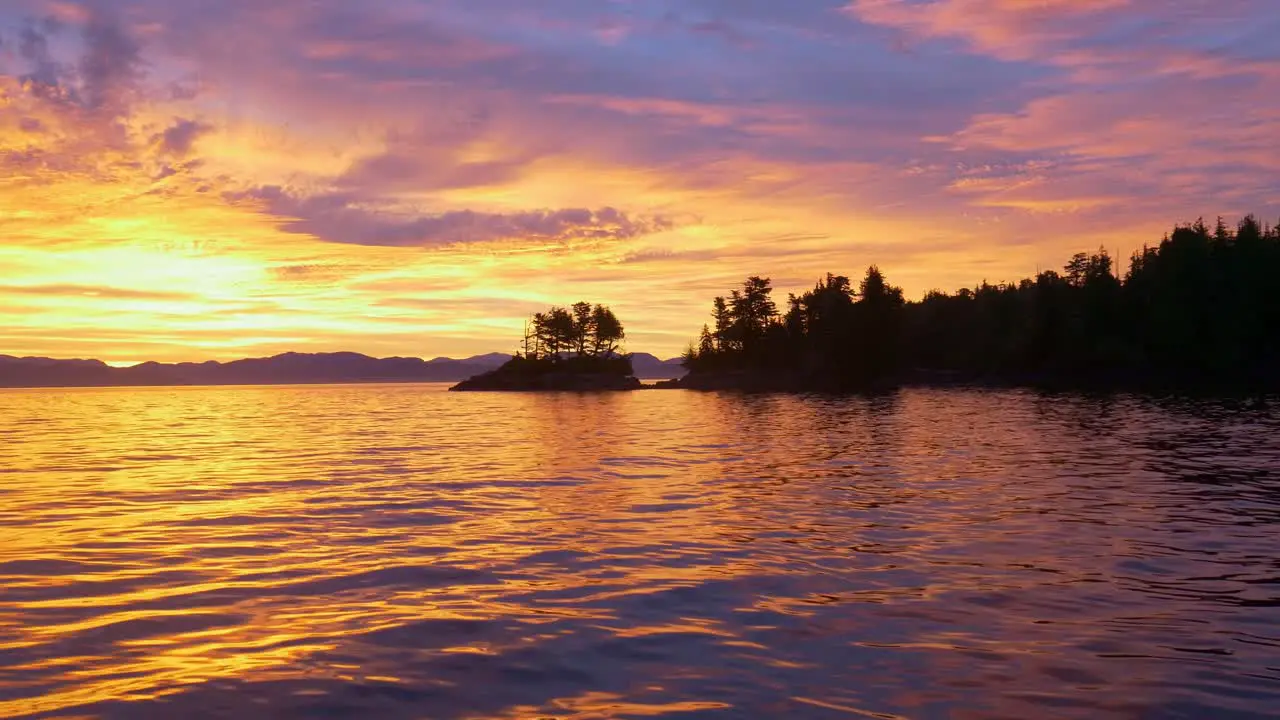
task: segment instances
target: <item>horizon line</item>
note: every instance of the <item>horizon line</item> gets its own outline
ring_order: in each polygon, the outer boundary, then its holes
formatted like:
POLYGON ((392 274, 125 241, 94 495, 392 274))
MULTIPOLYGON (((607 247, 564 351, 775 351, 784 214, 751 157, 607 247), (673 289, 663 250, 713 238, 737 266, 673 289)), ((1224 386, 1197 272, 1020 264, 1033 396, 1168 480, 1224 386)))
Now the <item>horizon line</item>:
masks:
MULTIPOLYGON (((57 357, 45 355, 16 355, 0 352, 0 358, 8 358, 18 360, 46 360, 58 362, 96 362, 115 369, 127 369, 153 363, 160 365, 180 365, 187 364, 200 365, 212 363, 225 364, 247 360, 267 360, 289 355, 323 356, 340 355, 355 355, 376 360, 417 360, 427 363, 446 361, 463 362, 491 355, 501 355, 509 358, 516 356, 515 352, 492 351, 461 357, 442 355, 430 358, 414 355, 397 355, 379 356, 351 350, 315 351, 288 350, 265 355, 249 355, 228 359, 180 360, 161 361, 155 360, 122 361, 116 360, 104 360, 94 357, 57 357)), ((650 352, 640 351, 623 352, 622 356, 647 355, 665 363, 680 359, 679 355, 665 358, 650 352)))

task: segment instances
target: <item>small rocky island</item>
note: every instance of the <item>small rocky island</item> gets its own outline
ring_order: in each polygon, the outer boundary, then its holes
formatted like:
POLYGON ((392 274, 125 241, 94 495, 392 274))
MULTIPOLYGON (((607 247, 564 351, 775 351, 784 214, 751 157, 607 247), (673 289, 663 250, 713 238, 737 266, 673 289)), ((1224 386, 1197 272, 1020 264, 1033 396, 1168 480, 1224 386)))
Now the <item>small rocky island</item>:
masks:
POLYGON ((452 387, 451 391, 623 391, 639 389, 643 386, 634 375, 631 357, 619 352, 625 333, 622 324, 608 307, 580 301, 569 308, 553 307, 549 311, 535 314, 526 325, 522 350, 499 368, 470 378, 452 387))

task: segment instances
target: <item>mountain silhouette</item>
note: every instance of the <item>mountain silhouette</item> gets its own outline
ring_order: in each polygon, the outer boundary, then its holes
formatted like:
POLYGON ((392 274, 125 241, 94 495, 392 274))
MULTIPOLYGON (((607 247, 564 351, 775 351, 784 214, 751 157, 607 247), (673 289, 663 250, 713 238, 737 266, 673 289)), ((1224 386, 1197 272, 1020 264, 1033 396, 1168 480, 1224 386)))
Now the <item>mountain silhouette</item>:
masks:
MULTIPOLYGON (((439 357, 429 360, 413 357, 376 358, 353 352, 317 353, 290 352, 270 357, 243 359, 229 362, 171 363, 145 362, 131 367, 112 367, 98 360, 0 356, 0 387, 71 387, 305 384, 386 382, 455 382, 495 369, 512 358, 511 354, 491 353, 460 359, 439 357)), ((649 354, 638 354, 633 358, 638 376, 653 378, 678 377, 684 373, 678 359, 663 361, 649 354)))
POLYGON ((632 353, 631 358, 633 371, 636 377, 647 379, 669 379, 681 377, 687 372, 680 358, 675 358, 663 360, 649 353, 632 353))

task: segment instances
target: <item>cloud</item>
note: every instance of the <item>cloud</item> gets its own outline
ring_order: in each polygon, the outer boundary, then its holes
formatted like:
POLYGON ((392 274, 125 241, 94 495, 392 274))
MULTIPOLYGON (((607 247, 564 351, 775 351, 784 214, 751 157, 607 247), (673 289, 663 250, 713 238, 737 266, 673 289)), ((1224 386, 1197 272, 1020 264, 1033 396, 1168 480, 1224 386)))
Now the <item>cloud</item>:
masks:
POLYGON ((27 20, 19 32, 18 54, 28 68, 19 78, 24 88, 33 95, 44 100, 77 108, 89 114, 114 119, 127 113, 143 78, 141 47, 111 12, 96 4, 79 17, 84 21, 72 26, 52 15, 41 21, 27 20), (77 63, 57 61, 51 49, 51 40, 62 39, 70 30, 79 35, 79 44, 83 49, 77 63))
POLYGON ((47 297, 86 297, 125 300, 178 301, 193 299, 194 295, 187 293, 158 291, 141 289, 100 286, 72 285, 0 285, 0 295, 8 294, 47 297))
POLYGON ((1048 44, 1058 44, 1077 37, 1086 37, 1104 27, 1109 12, 1129 6, 1132 0, 1037 0, 1031 3, 1020 0, 931 0, 927 2, 913 2, 906 0, 851 0, 845 11, 867 23, 897 27, 923 38, 957 38, 965 41, 976 50, 1010 60, 1043 59, 1038 54, 1048 44))
POLYGON ((946 39, 961 41, 970 51, 1012 62, 1023 62, 1073 69, 1079 78, 1097 80, 1102 72, 1112 81, 1127 81, 1139 77, 1135 71, 1150 73, 1217 72, 1235 72, 1231 56, 1247 68, 1258 66, 1243 54, 1253 43, 1242 43, 1245 28, 1274 14, 1274 4, 1266 0, 987 0, 851 0, 844 12, 867 23, 894 28, 922 41, 946 39))
POLYGON ((57 23, 46 23, 38 27, 33 21, 28 21, 20 31, 18 51, 20 56, 29 65, 29 71, 20 77, 22 84, 39 96, 51 98, 58 96, 65 69, 50 56, 48 34, 57 30, 57 23))
POLYGON ((474 336, 475 351, 504 346, 526 308, 585 296, 634 310, 636 336, 681 343, 700 326, 707 298, 749 273, 772 273, 782 290, 803 288, 827 270, 851 274, 875 261, 910 292, 1020 276, 1086 247, 1150 239, 1176 219, 1249 210, 1275 216, 1280 48, 1271 42, 1280 13, 1273 0, 653 0, 648 2, 453 0, 260 2, 256 0, 8 0, 0 3, 0 216, 5 220, 0 262, 31 288, 100 288, 126 276, 138 291, 197 295, 167 316, 153 303, 101 300, 105 296, 10 294, 24 305, 79 307, 78 312, 0 313, 0 324, 29 330, 28 348, 38 351, 40 328, 103 325, 153 352, 158 337, 180 354, 201 343, 276 338, 300 345, 384 347, 387 354, 414 353, 413 338, 474 336), (381 328, 385 300, 435 301, 446 289, 493 302, 440 315, 428 304, 395 314, 395 323, 421 322, 400 336, 381 328), (240 313, 244 297, 279 298, 277 311, 240 313), (175 253, 175 243, 213 250, 175 253))
POLYGON ((90 15, 83 31, 86 50, 79 67, 84 107, 92 111, 124 112, 142 75, 140 47, 121 27, 115 19, 100 9, 90 15))
POLYGON ((959 128, 929 138, 965 163, 1036 166, 1036 170, 1011 176, 999 172, 978 178, 966 171, 951 177, 947 189, 977 206, 1033 213, 1064 212, 1087 216, 1120 204, 1142 213, 1218 202, 1218 211, 1243 210, 1240 200, 1251 196, 1255 205, 1269 202, 1257 180, 1280 163, 1280 153, 1266 130, 1277 122, 1279 107, 1264 98, 1280 95, 1280 52, 1263 50, 1248 27, 1279 19, 1273 4, 1261 0, 1045 0, 1033 3, 1010 0, 853 0, 845 11, 862 21, 898 30, 929 46, 958 42, 966 51, 1012 64, 1044 66, 1054 72, 1017 92, 1018 107, 979 111, 959 128))
POLYGON ((135 104, 144 99, 141 48, 113 14, 98 8, 79 14, 68 12, 41 20, 24 20, 18 30, 17 65, 9 75, 0 68, 0 164, 14 173, 11 182, 45 181, 68 173, 109 174, 136 164, 141 158, 129 156, 138 150, 131 125, 136 119, 135 104), (5 133, 8 127, 16 128, 20 134, 5 133))
POLYGON ((176 118, 173 125, 153 136, 152 141, 162 153, 180 158, 186 157, 191 151, 196 141, 202 136, 215 129, 212 125, 195 120, 176 118))
POLYGON ((338 192, 308 196, 296 194, 276 185, 230 194, 230 201, 258 201, 272 214, 285 219, 284 227, 293 232, 310 234, 324 240, 348 244, 399 247, 435 247, 511 241, 540 244, 569 243, 575 241, 621 240, 671 229, 675 223, 664 217, 634 217, 610 207, 593 210, 578 208, 501 213, 461 210, 422 215, 383 211, 361 205, 355 196, 338 192))

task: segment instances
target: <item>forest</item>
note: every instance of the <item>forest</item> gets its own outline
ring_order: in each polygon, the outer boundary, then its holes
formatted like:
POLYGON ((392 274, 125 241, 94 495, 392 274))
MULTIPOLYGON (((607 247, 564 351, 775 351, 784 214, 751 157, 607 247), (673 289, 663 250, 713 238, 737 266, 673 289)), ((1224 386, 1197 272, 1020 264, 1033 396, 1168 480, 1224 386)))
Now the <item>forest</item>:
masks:
POLYGON ((1105 249, 1073 256, 1061 272, 1047 271, 1015 283, 983 284, 953 293, 930 291, 920 301, 906 301, 900 288, 892 286, 877 267, 870 267, 856 287, 847 276, 828 274, 811 289, 777 307, 769 278, 754 276, 712 304, 712 321, 684 354, 690 388, 710 378, 751 377, 756 388, 849 390, 888 387, 907 382, 944 382, 1088 387, 1276 389, 1280 381, 1280 228, 1265 227, 1250 215, 1232 229, 1220 220, 1212 230, 1202 221, 1174 228, 1160 243, 1135 252, 1123 274, 1105 249))

